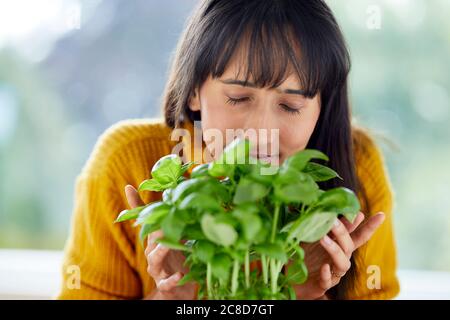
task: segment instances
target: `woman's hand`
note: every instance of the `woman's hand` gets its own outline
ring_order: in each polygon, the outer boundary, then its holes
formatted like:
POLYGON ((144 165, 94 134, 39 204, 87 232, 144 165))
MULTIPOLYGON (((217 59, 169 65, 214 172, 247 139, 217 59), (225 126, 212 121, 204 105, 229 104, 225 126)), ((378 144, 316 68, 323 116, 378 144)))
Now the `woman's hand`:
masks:
MULTIPOLYGON (((172 250, 160 244, 155 243, 155 240, 163 236, 162 229, 149 234, 147 241, 147 246, 145 250, 145 254, 147 258, 149 275, 154 279, 156 286, 154 290, 146 299, 159 300, 170 300, 174 299, 181 300, 190 300, 196 298, 197 285, 190 283, 178 287, 178 281, 189 271, 184 265, 185 258, 182 252, 177 250, 172 250)), ((125 186, 125 193, 129 204, 131 208, 144 205, 136 189, 130 185, 125 186)))
POLYGON ((326 291, 335 286, 340 282, 341 277, 345 275, 350 268, 351 264, 350 259, 353 252, 368 241, 376 230, 384 220, 384 213, 381 212, 369 218, 363 224, 364 214, 360 212, 352 225, 346 218, 336 219, 335 224, 330 232, 330 236, 327 235, 319 241, 309 244, 300 244, 305 252, 305 261, 308 271, 308 278, 306 282, 300 285, 295 285, 294 288, 299 299, 327 299, 326 291))

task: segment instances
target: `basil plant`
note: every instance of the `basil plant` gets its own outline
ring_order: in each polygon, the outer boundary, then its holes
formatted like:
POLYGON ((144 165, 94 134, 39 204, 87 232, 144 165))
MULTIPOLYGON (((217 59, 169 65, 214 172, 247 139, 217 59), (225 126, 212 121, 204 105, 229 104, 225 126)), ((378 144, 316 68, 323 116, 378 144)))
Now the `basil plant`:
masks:
POLYGON ((140 227, 140 236, 142 243, 149 233, 162 229, 164 236, 156 241, 170 248, 183 251, 189 271, 180 281, 180 285, 192 281, 199 285, 198 299, 297 299, 292 285, 304 283, 309 275, 304 261, 305 255, 300 243, 316 242, 329 232, 337 216, 342 215, 353 222, 360 208, 357 197, 351 190, 341 187, 322 191, 317 183, 340 177, 336 172, 316 161, 328 162, 328 157, 320 151, 308 149, 299 152, 288 158, 270 175, 262 175, 260 170, 269 165, 249 156, 250 144, 248 140, 235 140, 225 148, 219 159, 210 163, 197 165, 189 176, 186 172, 194 163, 183 164, 179 156, 173 154, 162 157, 152 168, 151 179, 143 181, 139 187, 139 191, 162 192, 162 200, 121 212, 115 222, 135 219, 135 225, 140 227), (289 262, 287 272, 282 268, 289 262), (247 161, 236 161, 243 158, 247 161))

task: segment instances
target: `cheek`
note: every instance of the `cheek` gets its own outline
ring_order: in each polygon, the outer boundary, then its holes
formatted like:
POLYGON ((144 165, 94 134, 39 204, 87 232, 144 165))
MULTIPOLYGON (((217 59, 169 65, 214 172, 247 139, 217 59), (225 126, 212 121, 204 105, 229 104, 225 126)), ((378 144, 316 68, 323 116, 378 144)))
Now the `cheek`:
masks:
POLYGON ((227 112, 226 111, 226 107, 222 105, 220 101, 215 102, 211 101, 206 104, 202 105, 201 115, 202 123, 202 128, 213 128, 221 130, 227 128, 227 125, 230 120, 227 112))
POLYGON ((282 130, 280 139, 281 141, 281 145, 286 149, 285 152, 289 154, 292 154, 296 152, 305 148, 309 140, 309 138, 312 132, 309 125, 302 124, 304 125, 290 126, 282 130))
POLYGON ((226 129, 235 127, 236 121, 233 116, 229 111, 229 106, 224 103, 221 99, 213 95, 203 96, 202 103, 201 113, 203 138, 209 153, 207 160, 212 160, 209 156, 215 157, 217 150, 221 150, 225 147, 226 129), (222 137, 215 138, 218 134, 222 137))
POLYGON ((319 115, 320 110, 318 106, 307 112, 305 112, 304 117, 300 116, 299 119, 290 125, 285 126, 281 129, 280 134, 280 144, 281 150, 285 157, 287 157, 301 150, 305 149, 308 143, 316 125, 319 115))
POLYGON ((226 128, 233 129, 240 128, 242 124, 242 120, 236 112, 231 112, 230 113, 231 109, 230 105, 226 104, 224 100, 219 93, 215 94, 211 94, 205 95, 202 99, 201 104, 202 106, 201 111, 202 127, 204 130, 209 129, 217 129, 225 133, 226 128))

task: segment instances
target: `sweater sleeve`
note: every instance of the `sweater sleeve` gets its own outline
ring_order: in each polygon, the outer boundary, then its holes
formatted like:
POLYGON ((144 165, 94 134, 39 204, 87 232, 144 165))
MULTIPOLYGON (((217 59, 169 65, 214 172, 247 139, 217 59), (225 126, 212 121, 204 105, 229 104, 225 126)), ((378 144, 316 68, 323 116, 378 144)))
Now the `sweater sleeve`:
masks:
POLYGON ((150 165, 150 160, 141 155, 155 153, 155 148, 143 149, 140 144, 129 142, 137 139, 129 136, 134 133, 122 125, 109 129, 100 137, 88 161, 76 181, 75 200, 72 216, 71 229, 65 248, 62 270, 62 283, 56 299, 140 299, 150 290, 153 283, 146 272, 143 250, 138 244, 138 233, 131 222, 113 223, 120 211, 128 207, 123 189, 128 182, 134 184, 143 179, 142 163, 150 165))
POLYGON ((396 273, 397 264, 396 247, 393 224, 393 193, 382 153, 368 133, 361 131, 355 135, 355 155, 358 175, 367 199, 367 205, 362 207, 366 216, 371 216, 381 211, 385 213, 385 220, 373 235, 369 241, 355 252, 356 276, 354 287, 348 294, 348 299, 393 299, 399 292, 399 282, 396 273))
POLYGON ((76 204, 74 209, 71 233, 65 249, 65 255, 63 265, 61 290, 58 295, 57 299, 118 299, 135 298, 141 296, 141 287, 139 279, 133 270, 134 259, 133 244, 124 236, 120 227, 113 223, 119 205, 110 200, 107 179, 98 177, 80 176, 76 183, 76 204))

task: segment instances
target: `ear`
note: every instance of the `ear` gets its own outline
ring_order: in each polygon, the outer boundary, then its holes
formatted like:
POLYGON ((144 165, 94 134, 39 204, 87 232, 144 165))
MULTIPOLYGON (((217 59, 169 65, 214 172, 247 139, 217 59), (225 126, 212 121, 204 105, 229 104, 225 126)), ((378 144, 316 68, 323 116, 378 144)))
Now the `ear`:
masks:
POLYGON ((200 100, 199 93, 198 89, 195 89, 194 95, 189 99, 189 107, 191 111, 200 111, 200 100))

